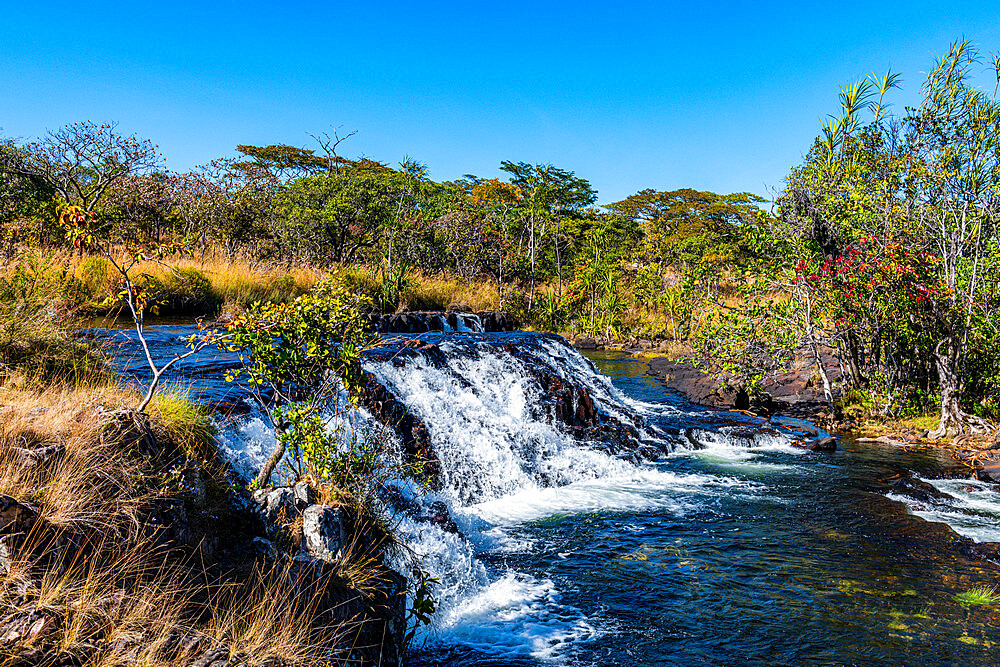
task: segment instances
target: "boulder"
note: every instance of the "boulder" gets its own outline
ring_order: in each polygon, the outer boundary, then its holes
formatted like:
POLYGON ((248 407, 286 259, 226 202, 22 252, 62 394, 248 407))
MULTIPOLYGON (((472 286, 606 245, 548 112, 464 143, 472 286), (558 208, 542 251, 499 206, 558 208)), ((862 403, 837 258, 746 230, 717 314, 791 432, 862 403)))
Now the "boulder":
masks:
POLYGON ((0 534, 27 533, 34 524, 38 516, 37 509, 22 503, 10 496, 0 494, 0 534))
POLYGON ((836 451, 837 447, 837 438, 830 436, 818 438, 809 443, 808 448, 813 451, 828 452, 836 451))
POLYGON ((323 505, 310 505, 303 513, 303 547, 311 556, 330 563, 336 562, 340 558, 342 550, 345 545, 344 515, 340 508, 323 505))
POLYGON ((576 349, 583 350, 594 350, 598 349, 598 343, 593 337, 582 337, 574 340, 572 344, 576 349))
POLYGON ((307 481, 299 481, 292 488, 294 501, 296 508, 301 511, 310 505, 315 503, 317 499, 315 491, 307 481))
POLYGON ((996 483, 1000 483, 1000 460, 982 462, 978 468, 978 475, 981 480, 988 481, 996 483))

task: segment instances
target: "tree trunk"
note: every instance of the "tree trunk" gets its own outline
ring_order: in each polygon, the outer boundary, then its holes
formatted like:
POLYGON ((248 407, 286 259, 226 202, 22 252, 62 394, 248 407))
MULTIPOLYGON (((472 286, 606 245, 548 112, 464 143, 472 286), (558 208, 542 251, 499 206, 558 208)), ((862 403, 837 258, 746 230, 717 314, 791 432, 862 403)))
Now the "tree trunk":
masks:
POLYGON ((281 438, 281 431, 277 426, 275 429, 276 443, 274 449, 263 465, 255 481, 256 488, 267 488, 270 484, 270 478, 275 468, 281 460, 285 453, 286 447, 281 438))
POLYGON ((961 386, 961 380, 958 368, 958 356, 956 352, 954 338, 948 338, 940 342, 935 349, 935 360, 939 378, 939 385, 941 393, 941 416, 938 428, 928 435, 934 439, 941 438, 961 433, 965 428, 966 417, 960 408, 959 401, 961 386))

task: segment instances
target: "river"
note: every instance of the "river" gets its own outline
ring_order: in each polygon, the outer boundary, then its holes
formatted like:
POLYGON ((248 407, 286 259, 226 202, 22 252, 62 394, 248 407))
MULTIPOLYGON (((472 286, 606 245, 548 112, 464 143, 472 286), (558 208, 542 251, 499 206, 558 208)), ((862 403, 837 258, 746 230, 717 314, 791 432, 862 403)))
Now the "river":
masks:
MULTIPOLYGON (((449 363, 439 368, 419 360, 369 360, 364 367, 427 424, 448 480, 441 491, 424 500, 445 503, 461 534, 403 517, 397 530, 437 578, 439 609, 433 624, 421 634, 414 665, 460 665, 915 664, 992 664, 1000 638, 1000 609, 961 603, 955 595, 979 586, 996 587, 998 567, 975 552, 976 542, 1000 540, 1000 495, 992 486, 962 479, 962 472, 943 454, 842 440, 836 453, 814 453, 795 445, 809 427, 795 422, 772 423, 692 405, 646 375, 644 361, 616 353, 578 353, 549 335, 423 334, 445 352, 449 363), (533 364, 543 364, 588 390, 603 413, 634 425, 650 455, 643 460, 575 439, 544 417, 543 394, 533 382, 533 364), (923 479, 947 495, 934 499, 908 493, 898 482, 910 476, 923 479)), ((242 400, 223 379, 228 356, 214 351, 179 368, 179 382, 207 401, 233 403, 242 400)), ((269 436, 261 421, 238 410, 224 425, 223 443, 236 464, 250 472, 269 448, 269 436)), ((186 326, 151 329, 153 346, 161 356, 176 350, 186 326)), ((123 335, 125 359, 135 352, 128 334, 123 335)), ((142 378, 141 364, 135 358, 127 367, 142 378)))

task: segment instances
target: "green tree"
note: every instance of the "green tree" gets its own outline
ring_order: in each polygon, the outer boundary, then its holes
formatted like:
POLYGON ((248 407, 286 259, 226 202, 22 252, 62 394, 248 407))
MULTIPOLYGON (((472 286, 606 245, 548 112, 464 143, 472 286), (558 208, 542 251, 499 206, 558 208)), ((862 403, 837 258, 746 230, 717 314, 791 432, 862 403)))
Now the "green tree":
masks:
POLYGON ((303 457, 322 472, 343 468, 337 461, 336 444, 326 429, 326 413, 336 408, 342 389, 354 402, 361 386, 360 353, 373 342, 373 337, 366 333, 362 311, 368 304, 364 298, 348 292, 344 286, 329 279, 287 304, 255 303, 228 325, 223 347, 238 354, 240 365, 226 379, 242 381, 273 425, 277 443, 255 480, 258 488, 268 485, 275 468, 289 449, 298 461, 303 457))
POLYGON ((546 232, 550 232, 555 258, 556 275, 558 282, 557 293, 561 298, 563 277, 562 251, 565 241, 562 232, 564 218, 585 209, 596 201, 597 193, 586 179, 579 177, 573 172, 545 164, 531 164, 524 162, 503 161, 500 168, 511 175, 510 182, 521 194, 521 205, 522 225, 527 235, 527 251, 530 269, 529 310, 533 308, 536 286, 536 275, 539 245, 546 237, 546 232))

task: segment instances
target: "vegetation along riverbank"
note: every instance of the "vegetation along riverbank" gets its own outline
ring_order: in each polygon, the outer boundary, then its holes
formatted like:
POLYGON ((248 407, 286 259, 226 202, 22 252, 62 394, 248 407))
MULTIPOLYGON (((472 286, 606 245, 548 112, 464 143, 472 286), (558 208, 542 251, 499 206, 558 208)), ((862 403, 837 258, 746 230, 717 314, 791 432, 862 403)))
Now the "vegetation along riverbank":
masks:
MULTIPOLYGON (((996 85, 976 87, 983 77, 1000 84, 1000 64, 959 40, 930 65, 917 106, 898 109, 889 105, 901 79, 893 72, 866 76, 841 88, 837 109, 771 202, 746 193, 646 189, 603 207, 586 178, 554 165, 503 161, 504 179, 431 180, 424 164, 408 159, 396 165, 344 156, 347 136, 319 134, 311 147, 239 145, 236 154, 184 173, 170 172, 151 141, 119 133, 114 123, 74 122, 35 139, 0 138, 0 650, 16 664, 250 664, 254 665, 395 664, 435 610, 428 575, 395 536, 383 482, 400 474, 432 486, 437 475, 414 426, 406 456, 395 460, 378 437, 329 428, 329 414, 345 414, 367 395, 358 355, 376 344, 372 325, 379 315, 421 311, 503 313, 503 325, 562 334, 583 348, 614 345, 650 355, 650 372, 696 401, 761 414, 783 413, 811 419, 827 429, 909 446, 947 445, 985 478, 1000 482, 1000 302, 1000 109, 996 85), (146 326, 162 315, 202 322, 183 357, 223 350, 241 361, 227 371, 274 435, 273 449, 255 478, 242 478, 221 453, 213 407, 199 404, 169 380, 182 355, 158 360, 146 348, 149 372, 126 387, 110 350, 82 331, 94 317, 124 320, 144 347, 146 326)), ((572 397, 552 374, 550 390, 572 397)))

